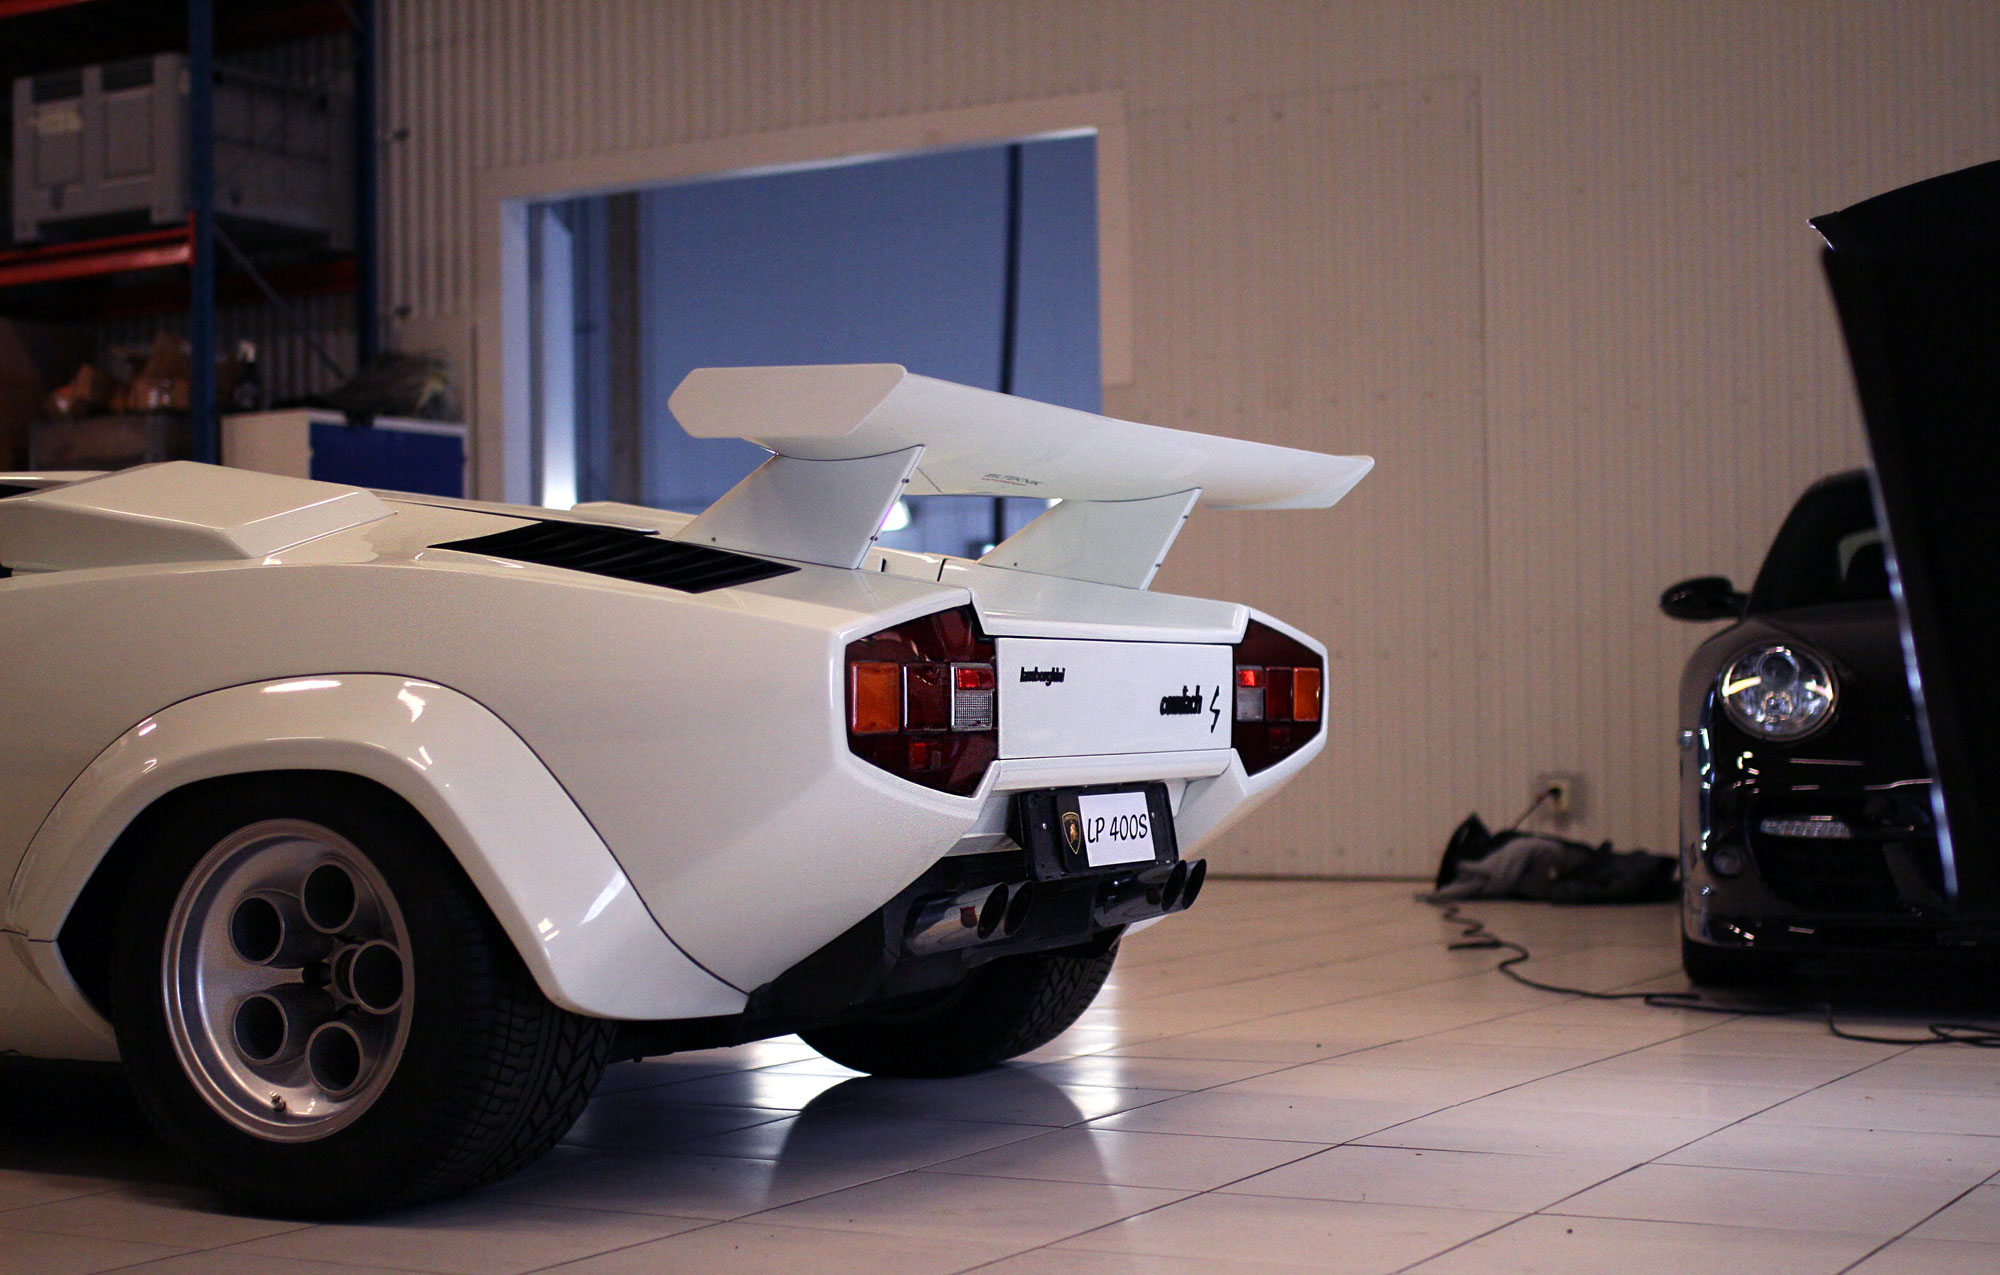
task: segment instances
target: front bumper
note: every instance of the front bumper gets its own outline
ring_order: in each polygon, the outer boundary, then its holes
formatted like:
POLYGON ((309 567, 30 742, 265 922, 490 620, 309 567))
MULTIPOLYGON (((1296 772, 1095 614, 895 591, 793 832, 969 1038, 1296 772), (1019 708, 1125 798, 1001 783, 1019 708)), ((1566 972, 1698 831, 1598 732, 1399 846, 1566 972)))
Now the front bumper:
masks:
POLYGON ((1936 838, 1929 818, 1927 788, 1919 782, 1840 789, 1822 786, 1773 792, 1752 784, 1712 792, 1700 834, 1683 845, 1683 933, 1692 941, 1718 947, 1770 950, 1797 954, 1964 946, 1991 938, 1962 924, 1947 902, 1936 838))

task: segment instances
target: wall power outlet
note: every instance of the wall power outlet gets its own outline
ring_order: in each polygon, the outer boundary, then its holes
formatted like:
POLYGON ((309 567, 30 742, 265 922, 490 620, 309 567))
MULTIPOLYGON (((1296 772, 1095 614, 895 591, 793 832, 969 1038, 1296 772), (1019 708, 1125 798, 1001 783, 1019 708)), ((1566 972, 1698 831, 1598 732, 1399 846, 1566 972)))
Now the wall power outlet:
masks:
POLYGON ((1553 793, 1541 806, 1539 811, 1559 826, 1566 826, 1581 819, 1586 810, 1587 786, 1582 776, 1574 772, 1560 771, 1548 771, 1537 774, 1532 785, 1530 797, 1539 797, 1545 793, 1553 793))

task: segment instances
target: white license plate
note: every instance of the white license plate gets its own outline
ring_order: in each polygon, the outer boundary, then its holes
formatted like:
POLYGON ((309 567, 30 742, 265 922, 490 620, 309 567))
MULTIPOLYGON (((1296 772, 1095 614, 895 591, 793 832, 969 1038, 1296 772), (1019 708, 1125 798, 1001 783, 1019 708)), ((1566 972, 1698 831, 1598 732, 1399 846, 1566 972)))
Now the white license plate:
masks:
POLYGON ((1080 794, 1077 799, 1083 834, 1086 862, 1093 867, 1152 861, 1156 856, 1151 813, 1146 792, 1140 791, 1098 794, 1080 794))

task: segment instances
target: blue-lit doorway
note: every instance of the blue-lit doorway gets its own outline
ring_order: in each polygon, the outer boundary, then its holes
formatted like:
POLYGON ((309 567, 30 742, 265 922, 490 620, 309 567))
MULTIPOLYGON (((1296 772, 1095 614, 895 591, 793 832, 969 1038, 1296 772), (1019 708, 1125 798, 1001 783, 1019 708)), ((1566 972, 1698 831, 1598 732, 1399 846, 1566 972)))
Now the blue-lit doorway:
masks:
MULTIPOLYGON (((1101 405, 1095 138, 1079 134, 685 181, 630 192, 535 204, 529 214, 535 500, 554 505, 609 498, 697 513, 763 460, 762 450, 734 440, 692 440, 673 422, 666 400, 684 373, 701 365, 896 361, 916 372, 1096 412, 1101 405)), ((973 556, 1041 511, 1040 501, 914 498, 893 516, 882 544, 973 556)))

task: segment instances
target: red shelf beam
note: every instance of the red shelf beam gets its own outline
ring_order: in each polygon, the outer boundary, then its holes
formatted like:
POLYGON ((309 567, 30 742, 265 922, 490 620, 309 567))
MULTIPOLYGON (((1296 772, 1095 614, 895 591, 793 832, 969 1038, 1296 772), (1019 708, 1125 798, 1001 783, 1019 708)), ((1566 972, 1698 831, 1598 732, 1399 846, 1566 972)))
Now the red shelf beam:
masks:
POLYGON ((191 227, 179 226, 165 229, 96 239, 78 243, 50 245, 0 252, 0 289, 146 269, 188 265, 193 255, 191 227))
POLYGON ((82 3, 87 3, 89 0, 0 0, 0 21, 54 9, 69 7, 82 3))

